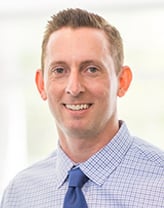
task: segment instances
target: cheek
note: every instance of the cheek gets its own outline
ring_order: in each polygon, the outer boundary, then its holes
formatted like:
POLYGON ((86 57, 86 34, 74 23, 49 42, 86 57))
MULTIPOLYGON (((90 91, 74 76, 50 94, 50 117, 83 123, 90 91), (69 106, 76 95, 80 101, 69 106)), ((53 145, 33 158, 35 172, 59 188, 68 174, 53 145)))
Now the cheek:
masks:
POLYGON ((60 88, 52 82, 47 82, 46 89, 47 97, 49 104, 49 105, 54 103, 55 104, 59 99, 61 93, 60 92, 60 88))
POLYGON ((47 100, 49 107, 50 110, 52 114, 56 121, 56 117, 58 118, 60 114, 60 98, 59 94, 60 94, 56 88, 54 87, 50 87, 50 85, 47 89, 47 100))
POLYGON ((115 105, 117 98, 117 80, 103 80, 100 82, 97 81, 94 85, 92 83, 92 91, 95 97, 96 98, 97 98, 101 105, 107 106, 105 105, 110 105, 110 106, 114 104, 115 105))
POLYGON ((90 88, 95 96, 96 97, 102 98, 106 97, 105 98, 109 97, 110 91, 110 86, 109 82, 101 81, 102 82, 98 81, 97 82, 93 83, 95 84, 91 83, 91 87, 90 88))

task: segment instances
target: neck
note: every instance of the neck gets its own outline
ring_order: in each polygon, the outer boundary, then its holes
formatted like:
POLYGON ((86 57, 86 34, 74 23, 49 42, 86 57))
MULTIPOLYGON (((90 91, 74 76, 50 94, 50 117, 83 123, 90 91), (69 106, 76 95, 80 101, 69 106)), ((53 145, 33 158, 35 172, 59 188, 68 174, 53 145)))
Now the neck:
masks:
POLYGON ((80 137, 82 136, 73 136, 76 134, 70 135, 66 134, 62 134, 64 133, 58 129, 59 136, 60 140, 59 139, 60 145, 63 150, 72 161, 76 163, 80 163, 85 161, 89 159, 91 156, 97 152, 111 141, 114 136, 117 132, 119 128, 119 124, 118 121, 113 125, 107 125, 99 134, 88 137, 89 136, 80 137))

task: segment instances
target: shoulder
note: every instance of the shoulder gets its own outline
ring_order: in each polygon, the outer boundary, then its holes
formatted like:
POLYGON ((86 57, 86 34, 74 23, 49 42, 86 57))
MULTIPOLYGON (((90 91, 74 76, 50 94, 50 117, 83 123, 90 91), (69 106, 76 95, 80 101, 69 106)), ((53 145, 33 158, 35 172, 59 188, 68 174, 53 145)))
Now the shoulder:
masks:
POLYGON ((51 177, 51 174, 55 175, 56 167, 56 152, 50 155, 50 156, 42 160, 37 162, 25 169, 19 172, 11 181, 7 188, 7 190, 19 189, 19 191, 23 189, 27 189, 33 186, 35 185, 33 184, 41 184, 45 181, 48 180, 49 177, 51 177))
POLYGON ((146 171, 153 174, 154 173, 160 174, 164 176, 164 151, 141 139, 137 137, 132 138, 134 139, 132 144, 126 156, 126 160, 129 160, 129 164, 135 169, 137 169, 141 171, 146 172, 146 171))
POLYGON ((6 189, 3 196, 3 200, 2 203, 4 207, 23 207, 25 206, 21 203, 28 204, 25 207, 30 207, 29 204, 33 202, 35 198, 41 200, 42 200, 42 197, 46 197, 45 189, 46 190, 50 190, 51 192, 51 187, 56 184, 56 180, 55 176, 56 170, 56 152, 54 152, 54 153, 45 159, 42 160, 34 164, 20 172, 14 177, 6 189))
POLYGON ((33 164, 27 168, 18 173, 14 179, 15 180, 24 179, 22 178, 26 179, 26 178, 30 179, 38 177, 39 174, 39 177, 43 177, 47 175, 47 173, 52 172, 52 170, 54 170, 56 166, 56 152, 53 153, 46 158, 37 162, 33 164))
POLYGON ((139 138, 135 137, 134 138, 134 142, 132 146, 132 150, 140 157, 141 157, 145 160, 152 162, 157 165, 162 166, 164 167, 164 151, 145 141, 139 138))
POLYGON ((121 121, 121 126, 118 137, 121 139, 117 140, 119 139, 116 140, 120 142, 118 143, 117 141, 117 145, 121 145, 120 144, 123 138, 124 140, 124 144, 128 144, 127 147, 125 157, 123 160, 125 165, 128 164, 131 166, 139 165, 139 167, 146 167, 153 166, 157 167, 164 168, 164 150, 162 150, 158 148, 146 141, 138 137, 134 136, 131 135, 125 123, 126 122, 121 121))

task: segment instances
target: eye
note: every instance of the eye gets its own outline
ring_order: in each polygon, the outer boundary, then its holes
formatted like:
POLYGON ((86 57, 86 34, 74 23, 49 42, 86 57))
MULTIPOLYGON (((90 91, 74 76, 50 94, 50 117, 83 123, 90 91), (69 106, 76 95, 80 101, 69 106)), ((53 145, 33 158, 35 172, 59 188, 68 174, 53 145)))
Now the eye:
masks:
POLYGON ((53 73, 53 76, 58 77, 56 78, 61 77, 65 75, 66 75, 67 71, 64 67, 55 67, 50 71, 53 73))
POLYGON ((86 75, 90 77, 96 77, 100 75, 100 68, 96 66, 92 65, 88 66, 87 66, 85 70, 84 69, 85 75, 86 75))
POLYGON ((60 67, 57 67, 53 69, 52 68, 52 72, 57 73, 55 74, 60 74, 64 73, 64 68, 60 67))
POLYGON ((96 73, 98 70, 96 67, 92 66, 90 67, 88 67, 88 72, 92 73, 96 73))
POLYGON ((57 68, 56 71, 56 73, 62 74, 64 71, 64 69, 62 68, 57 68))

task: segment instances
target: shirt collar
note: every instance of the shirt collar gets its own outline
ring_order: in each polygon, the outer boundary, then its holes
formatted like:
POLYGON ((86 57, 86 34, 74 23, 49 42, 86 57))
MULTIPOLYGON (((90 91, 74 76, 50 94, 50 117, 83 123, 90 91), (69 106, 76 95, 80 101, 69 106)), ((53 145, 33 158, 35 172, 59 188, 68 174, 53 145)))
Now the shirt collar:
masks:
MULTIPOLYGON (((123 159, 125 155, 130 147, 132 143, 132 139, 125 123, 121 121, 121 126, 118 132, 117 133, 109 143, 85 162, 79 165, 81 169, 89 178, 91 180, 97 184, 98 185, 102 185, 105 181, 108 176, 116 169, 123 159)), ((68 174, 68 171, 72 168, 74 164, 69 158, 62 150, 58 144, 57 153, 57 166, 56 164, 57 188, 58 188, 64 183, 67 178, 68 174)))
POLYGON ((85 162, 80 165, 82 166, 80 166, 82 170, 92 181, 101 186, 106 180, 109 176, 118 166, 124 158, 126 154, 132 143, 133 138, 130 135, 125 123, 121 121, 120 123, 121 125, 120 129, 110 142, 104 147, 85 162))
POLYGON ((60 147, 58 143, 57 152, 57 161, 56 168, 57 184, 57 188, 60 188, 67 178, 68 174, 68 171, 72 168, 74 164, 69 158, 63 151, 60 147))

